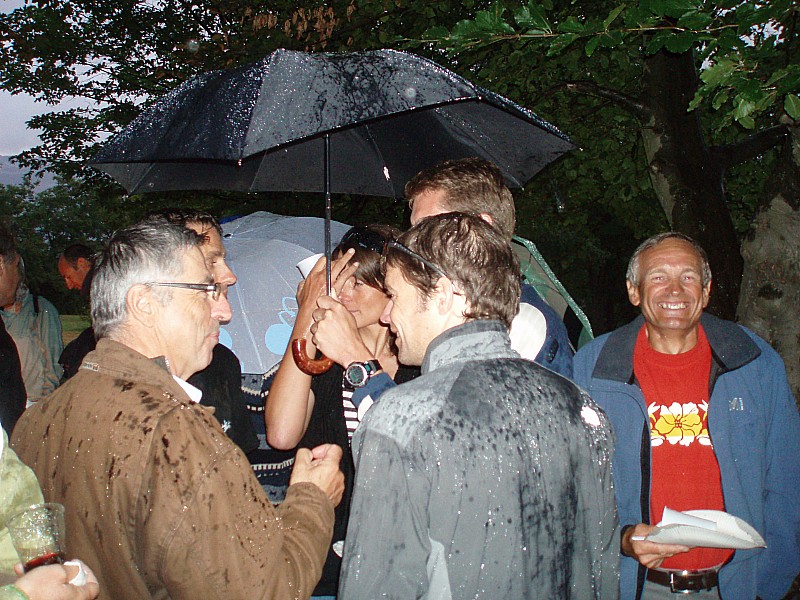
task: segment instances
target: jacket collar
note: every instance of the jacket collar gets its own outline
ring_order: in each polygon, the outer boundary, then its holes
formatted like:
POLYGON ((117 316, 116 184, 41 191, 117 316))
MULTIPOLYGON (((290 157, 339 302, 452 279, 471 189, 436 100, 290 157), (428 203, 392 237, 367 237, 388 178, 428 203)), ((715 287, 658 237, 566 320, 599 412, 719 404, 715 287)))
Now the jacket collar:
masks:
MULTIPOLYGON (((717 318, 707 313, 702 313, 700 322, 705 332, 712 350, 713 357, 721 372, 735 370, 756 359, 761 353, 760 349, 741 327, 733 322, 717 318)), ((593 372, 593 378, 632 383, 634 379, 633 368, 633 353, 638 333, 644 323, 644 318, 640 315, 635 320, 611 333, 601 351, 593 372)))
POLYGON ((422 363, 421 372, 425 373, 449 364, 489 358, 518 358, 518 354, 511 349, 508 329, 502 322, 494 320, 484 320, 476 319, 449 329, 437 336, 428 346, 422 363))

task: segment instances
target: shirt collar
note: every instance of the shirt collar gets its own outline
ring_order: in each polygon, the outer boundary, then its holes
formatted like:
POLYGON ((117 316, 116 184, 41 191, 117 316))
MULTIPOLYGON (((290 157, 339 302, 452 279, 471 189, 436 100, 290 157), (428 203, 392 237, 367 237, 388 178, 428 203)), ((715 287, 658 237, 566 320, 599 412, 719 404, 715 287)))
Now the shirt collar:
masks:
POLYGON ((172 375, 174 379, 188 395, 190 399, 193 403, 199 403, 202 397, 202 391, 196 387, 189 383, 174 375, 172 375))

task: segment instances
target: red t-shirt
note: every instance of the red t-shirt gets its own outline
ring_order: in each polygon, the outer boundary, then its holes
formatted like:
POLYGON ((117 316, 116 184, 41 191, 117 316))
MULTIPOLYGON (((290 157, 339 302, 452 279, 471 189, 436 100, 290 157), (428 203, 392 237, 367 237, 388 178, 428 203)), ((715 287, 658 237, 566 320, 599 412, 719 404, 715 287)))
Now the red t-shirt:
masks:
MULTIPOLYGON (((698 343, 691 350, 675 355, 661 353, 650 348, 644 325, 638 335, 634 352, 634 372, 643 392, 648 412, 651 432, 651 523, 656 524, 661 520, 665 506, 678 511, 697 509, 725 510, 719 467, 709 434, 707 418, 709 391, 709 380, 712 358, 711 349, 703 329, 698 324, 698 343)), ((711 568, 725 562, 733 553, 731 549, 698 548, 664 560, 660 568, 694 570, 711 568)))

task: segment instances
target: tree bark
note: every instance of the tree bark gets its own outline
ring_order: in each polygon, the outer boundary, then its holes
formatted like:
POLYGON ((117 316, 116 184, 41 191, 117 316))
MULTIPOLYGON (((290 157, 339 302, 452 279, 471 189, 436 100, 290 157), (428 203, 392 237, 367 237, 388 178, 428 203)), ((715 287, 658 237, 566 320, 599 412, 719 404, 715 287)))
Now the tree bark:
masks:
POLYGON ((721 318, 734 319, 738 302, 743 262, 739 251, 739 243, 729 210, 726 205, 723 181, 724 165, 707 146, 697 112, 688 112, 688 107, 697 89, 697 73, 692 53, 675 54, 662 51, 646 58, 640 102, 648 106, 652 118, 642 126, 642 135, 654 189, 673 229, 685 233, 698 241, 708 254, 713 276, 712 294, 708 310, 721 318))
POLYGON ((756 216, 751 234, 743 241, 744 272, 738 311, 738 320, 769 342, 780 353, 786 364, 788 378, 796 400, 800 401, 800 242, 800 141, 800 127, 794 126, 790 140, 785 144, 776 170, 765 193, 766 200, 756 216))

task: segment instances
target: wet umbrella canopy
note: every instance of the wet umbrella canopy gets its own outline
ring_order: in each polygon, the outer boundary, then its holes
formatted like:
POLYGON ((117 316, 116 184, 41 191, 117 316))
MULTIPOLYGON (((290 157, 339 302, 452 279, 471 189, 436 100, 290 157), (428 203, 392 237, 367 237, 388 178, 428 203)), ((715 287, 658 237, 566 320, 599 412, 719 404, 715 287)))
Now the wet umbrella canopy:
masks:
POLYGON ((446 160, 480 155, 500 166, 510 187, 521 187, 547 164, 574 146, 564 134, 532 113, 426 59, 407 53, 389 50, 354 53, 309 53, 281 50, 245 67, 199 74, 157 102, 102 148, 92 163, 118 180, 131 193, 170 190, 215 189, 250 191, 325 191, 324 133, 330 133, 330 192, 402 197, 404 183, 419 171, 446 160))
MULTIPOLYGON (((446 160, 477 156, 497 164, 510 187, 520 187, 549 163, 575 145, 553 126, 505 98, 477 86, 433 62, 412 54, 390 50, 355 53, 312 53, 278 50, 260 61, 237 69, 210 72, 194 77, 150 107, 102 148, 92 163, 119 181, 129 193, 172 190, 325 191, 325 222, 331 221, 331 193, 402 197, 404 184, 421 170, 446 160)), ((325 227, 325 254, 328 259, 328 288, 330 292, 330 229, 325 227)), ((298 346, 295 358, 306 356, 298 346)))

